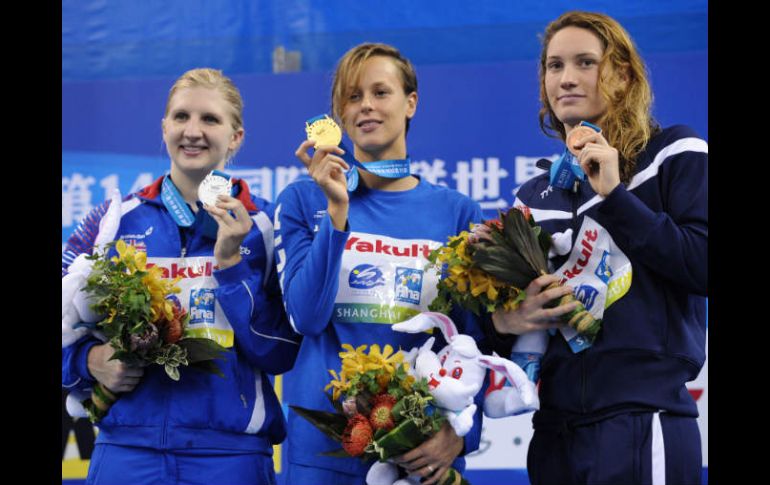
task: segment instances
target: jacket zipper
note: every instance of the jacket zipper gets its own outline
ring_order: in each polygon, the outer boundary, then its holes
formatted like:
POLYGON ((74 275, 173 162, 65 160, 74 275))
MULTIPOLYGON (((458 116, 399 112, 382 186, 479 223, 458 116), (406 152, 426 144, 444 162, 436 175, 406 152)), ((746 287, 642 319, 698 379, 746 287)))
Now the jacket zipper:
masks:
MULTIPOLYGON (((580 184, 580 180, 575 180, 572 191, 572 218, 573 236, 576 242, 579 236, 578 232, 580 228, 578 226, 578 213, 577 215, 579 200, 580 184)), ((587 379, 585 367, 585 357, 584 352, 580 352, 581 384, 581 395, 580 400, 581 410, 584 414, 586 411, 585 403, 586 389, 586 381, 587 379)))

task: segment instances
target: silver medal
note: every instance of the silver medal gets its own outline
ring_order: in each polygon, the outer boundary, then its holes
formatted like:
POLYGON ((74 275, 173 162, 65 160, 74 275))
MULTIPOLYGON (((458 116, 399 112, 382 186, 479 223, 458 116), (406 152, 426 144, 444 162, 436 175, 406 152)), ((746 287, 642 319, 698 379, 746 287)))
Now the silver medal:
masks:
POLYGON ((231 179, 211 172, 204 179, 199 186, 198 191, 198 199, 205 205, 212 206, 216 204, 218 195, 230 195, 232 186, 231 179))

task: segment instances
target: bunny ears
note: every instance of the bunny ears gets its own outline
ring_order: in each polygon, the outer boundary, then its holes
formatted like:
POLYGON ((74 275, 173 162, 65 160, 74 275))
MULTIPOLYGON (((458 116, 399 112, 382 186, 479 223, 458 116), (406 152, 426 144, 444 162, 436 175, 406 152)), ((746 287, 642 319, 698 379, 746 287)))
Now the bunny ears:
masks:
POLYGON ((433 312, 423 312, 403 322, 392 325, 392 329, 396 331, 410 333, 416 333, 429 330, 433 328, 439 328, 448 344, 452 339, 459 334, 454 322, 447 316, 441 313, 433 312))

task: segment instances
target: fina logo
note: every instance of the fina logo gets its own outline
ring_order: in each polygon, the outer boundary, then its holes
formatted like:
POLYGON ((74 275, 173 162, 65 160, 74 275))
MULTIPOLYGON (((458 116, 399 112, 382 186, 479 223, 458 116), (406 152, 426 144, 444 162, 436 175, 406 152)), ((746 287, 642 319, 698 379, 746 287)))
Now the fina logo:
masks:
POLYGON ((588 285, 580 285, 575 291, 575 298, 581 301, 587 310, 590 310, 594 303, 598 294, 598 290, 588 285))
POLYGON ((369 289, 378 286, 384 285, 384 279, 381 270, 377 267, 370 264, 362 264, 355 267, 351 272, 349 276, 349 285, 351 288, 362 289, 369 289))
POLYGON ((606 249, 603 253, 601 260, 597 267, 594 274, 606 284, 613 275, 613 271, 609 263, 608 258, 610 253, 606 249))

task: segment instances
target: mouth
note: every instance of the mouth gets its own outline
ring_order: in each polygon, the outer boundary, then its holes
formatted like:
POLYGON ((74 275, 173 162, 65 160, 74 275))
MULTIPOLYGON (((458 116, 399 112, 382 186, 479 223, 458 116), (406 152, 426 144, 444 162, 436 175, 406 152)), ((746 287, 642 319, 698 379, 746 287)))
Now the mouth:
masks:
POLYGON ((430 379, 428 383, 428 387, 431 389, 435 389, 436 388, 440 385, 440 381, 436 380, 431 373, 430 378, 430 379))
POLYGON ((568 94, 557 97, 557 101, 566 102, 579 100, 586 97, 584 95, 568 94))
POLYGON ((365 132, 370 132, 377 128, 382 122, 382 121, 371 119, 367 119, 357 123, 356 126, 365 132))
POLYGON ((204 146, 184 145, 180 145, 180 148, 186 156, 194 156, 198 155, 204 151, 208 147, 204 146))

